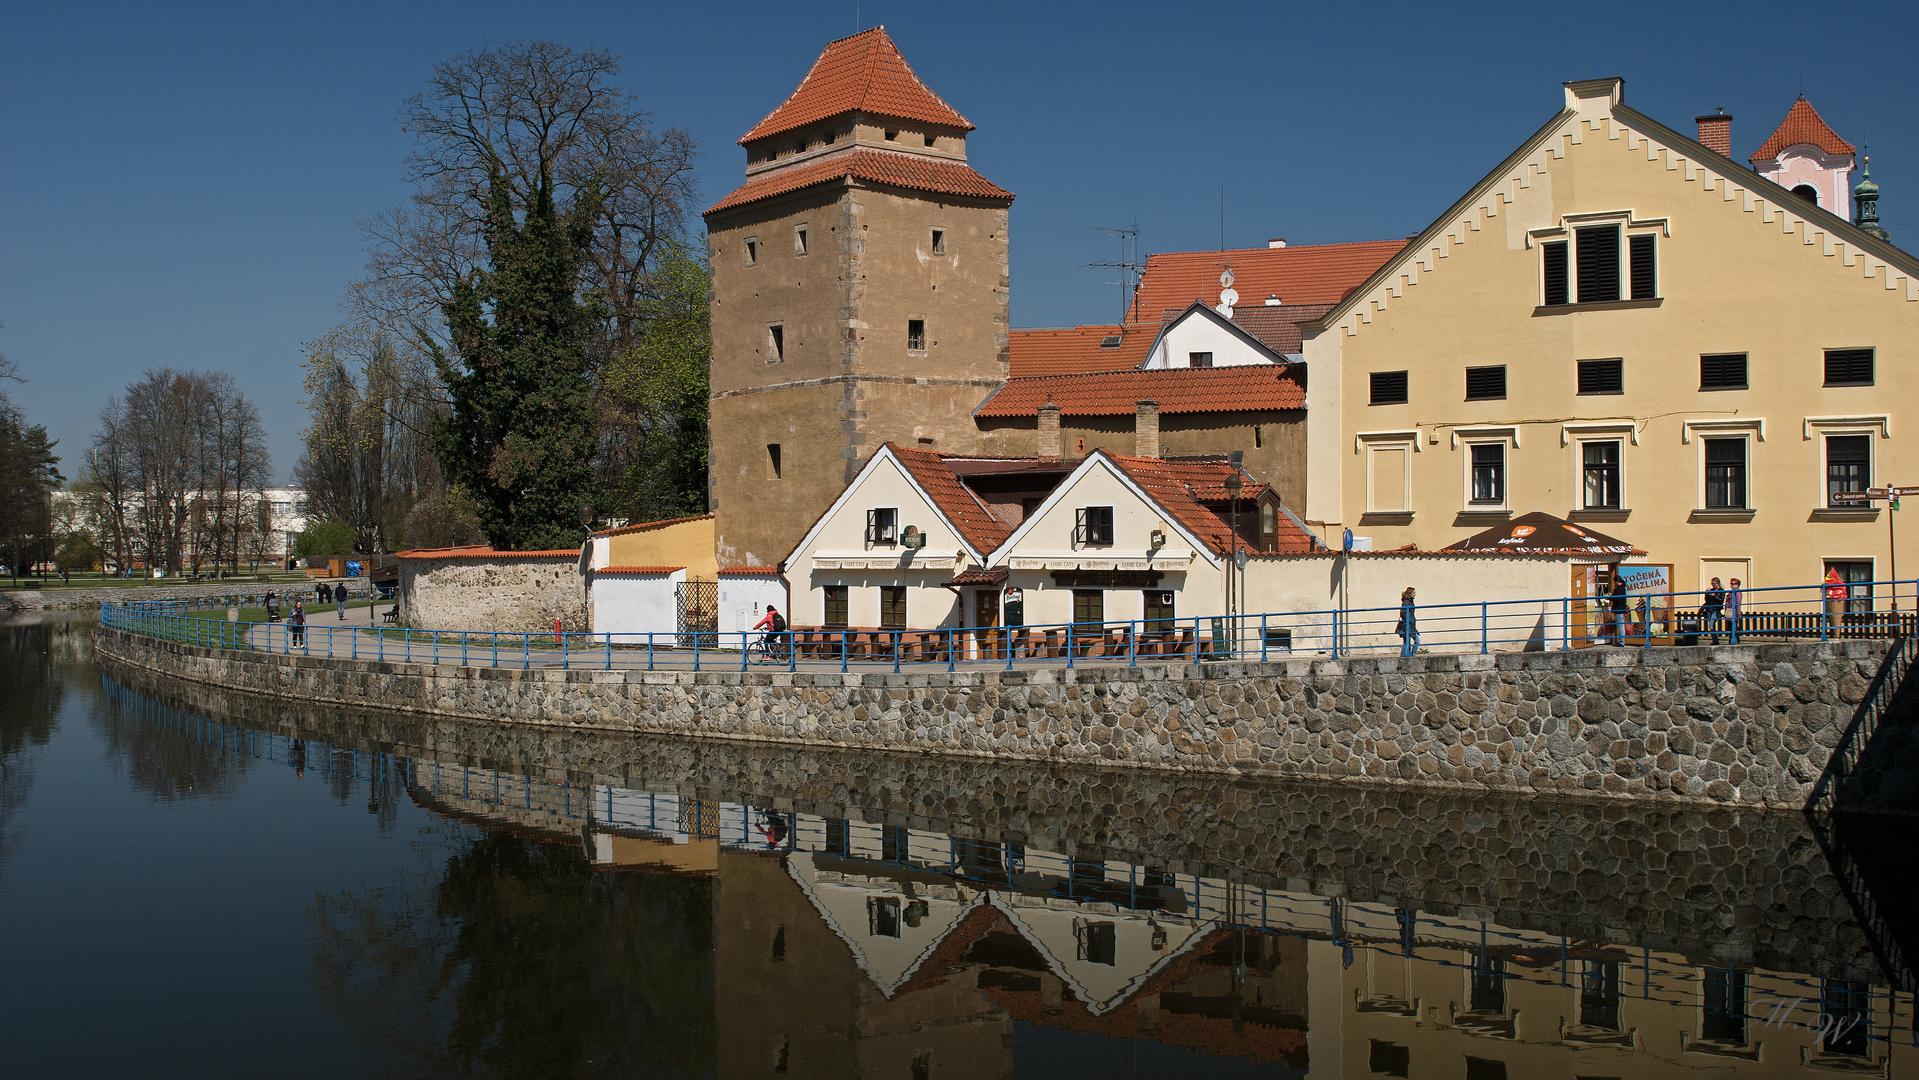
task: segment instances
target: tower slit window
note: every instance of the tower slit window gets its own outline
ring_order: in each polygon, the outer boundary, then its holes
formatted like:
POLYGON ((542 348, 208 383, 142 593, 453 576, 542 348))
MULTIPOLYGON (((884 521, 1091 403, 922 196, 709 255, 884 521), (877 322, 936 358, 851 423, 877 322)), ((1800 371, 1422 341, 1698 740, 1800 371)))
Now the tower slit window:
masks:
POLYGON ((907 347, 909 351, 917 352, 926 350, 925 327, 924 319, 908 319, 907 324, 907 347))

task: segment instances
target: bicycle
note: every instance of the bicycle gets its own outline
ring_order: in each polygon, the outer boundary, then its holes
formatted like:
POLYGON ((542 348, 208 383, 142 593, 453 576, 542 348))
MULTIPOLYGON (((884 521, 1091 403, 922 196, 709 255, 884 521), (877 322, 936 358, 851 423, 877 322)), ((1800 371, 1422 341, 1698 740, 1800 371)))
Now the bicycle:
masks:
POLYGON ((774 635, 769 634, 748 644, 747 649, 747 657, 750 662, 759 663, 788 663, 790 647, 784 640, 770 644, 767 639, 774 635))

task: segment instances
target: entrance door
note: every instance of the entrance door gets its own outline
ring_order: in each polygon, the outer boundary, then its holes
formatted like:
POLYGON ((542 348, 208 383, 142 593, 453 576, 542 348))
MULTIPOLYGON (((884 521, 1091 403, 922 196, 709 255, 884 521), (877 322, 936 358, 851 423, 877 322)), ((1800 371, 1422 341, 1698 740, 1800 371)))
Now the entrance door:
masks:
POLYGON ((708 649, 717 647, 718 599, 718 582, 693 580, 680 583, 676 586, 678 644, 684 648, 694 647, 696 639, 699 647, 708 649))
POLYGON ((979 656, 984 659, 996 658, 1000 634, 992 628, 999 626, 1000 608, 1000 594, 997 588, 976 590, 974 610, 974 624, 979 656))

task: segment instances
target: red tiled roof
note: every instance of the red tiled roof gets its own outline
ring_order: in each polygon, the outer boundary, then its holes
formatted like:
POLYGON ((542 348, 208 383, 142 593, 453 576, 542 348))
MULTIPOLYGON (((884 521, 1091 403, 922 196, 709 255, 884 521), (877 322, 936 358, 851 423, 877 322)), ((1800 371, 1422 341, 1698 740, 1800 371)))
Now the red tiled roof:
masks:
POLYGON ((1070 328, 1016 329, 1009 334, 1009 372, 1014 378, 1137 368, 1141 363, 1161 327, 1151 323, 1131 323, 1075 326, 1070 328), (1101 348, 1102 340, 1117 335, 1122 339, 1117 347, 1101 348))
POLYGON ((1810 144, 1829 154, 1851 154, 1855 152, 1854 146, 1836 134, 1802 96, 1795 101, 1780 125, 1750 157, 1749 162, 1757 163, 1774 159, 1787 147, 1802 144, 1810 144))
MULTIPOLYGON (((1235 538, 1227 522, 1205 504, 1209 492, 1216 493, 1215 501, 1225 499, 1224 480, 1235 470, 1226 458, 1186 459, 1141 458, 1103 452, 1114 464, 1216 554, 1226 554, 1238 548, 1253 549, 1242 540, 1235 538)), ((1286 514, 1278 514, 1276 551, 1282 553, 1302 553, 1318 549, 1318 540, 1286 514)), ((1241 501, 1255 500, 1267 486, 1253 482, 1242 489, 1241 501)))
POLYGON ((1099 416, 1132 414, 1141 399, 1158 402, 1160 414, 1290 410, 1305 407, 1305 365, 1262 365, 1200 369, 1183 368, 1121 371, 1011 379, 974 411, 979 418, 1036 416, 1038 408, 1049 400, 1059 406, 1063 415, 1099 416))
POLYGON ((983 554, 993 551, 1011 534, 1011 527, 995 519, 983 503, 945 464, 944 456, 935 452, 904 448, 889 442, 888 446, 902 465, 973 548, 983 554))
MULTIPOLYGON (((1250 299, 1235 308, 1231 322, 1257 339, 1276 354, 1297 353, 1301 351, 1302 335, 1300 324, 1318 319, 1337 305, 1330 303, 1297 304, 1291 303, 1271 306, 1250 299)), ((1162 316, 1162 325, 1168 325, 1184 312, 1183 308, 1167 310, 1162 316)))
POLYGON ((1150 255, 1129 316, 1134 320, 1199 300, 1209 305, 1217 304, 1221 287, 1218 279, 1230 260, 1242 306, 1258 306, 1270 295, 1279 295, 1286 304, 1335 304, 1404 248, 1406 240, 1388 240, 1272 248, 1166 253, 1150 255))
POLYGON ((712 519, 715 515, 708 513, 634 524, 612 529, 597 531, 591 534, 596 537, 622 535, 654 529, 690 521, 712 519))
POLYGON ((965 571, 943 584, 949 587, 955 587, 981 585, 1002 585, 1008 580, 1009 572, 1005 567, 990 569, 976 569, 965 571))
POLYGON ((503 551, 480 545, 432 549, 413 549, 396 553, 395 558, 410 559, 437 559, 460 558, 487 559, 537 558, 577 558, 580 553, 578 549, 564 549, 529 551, 503 551))
POLYGON ((829 43, 791 96, 738 140, 740 144, 786 132, 840 114, 855 112, 913 120, 968 130, 976 127, 925 85, 908 64, 883 26, 829 43))
POLYGON ((670 574, 686 569, 684 566, 653 566, 640 565, 636 566, 610 566, 594 571, 599 575, 624 574, 653 575, 670 574))
POLYGON ((755 176, 703 213, 707 216, 728 209, 825 183, 851 179, 926 192, 1011 202, 1015 194, 991 182, 964 163, 901 152, 855 146, 800 165, 769 171, 755 176))
POLYGON ((767 565, 757 565, 755 566, 742 566, 721 568, 716 572, 721 576, 777 576, 779 572, 779 567, 767 565))

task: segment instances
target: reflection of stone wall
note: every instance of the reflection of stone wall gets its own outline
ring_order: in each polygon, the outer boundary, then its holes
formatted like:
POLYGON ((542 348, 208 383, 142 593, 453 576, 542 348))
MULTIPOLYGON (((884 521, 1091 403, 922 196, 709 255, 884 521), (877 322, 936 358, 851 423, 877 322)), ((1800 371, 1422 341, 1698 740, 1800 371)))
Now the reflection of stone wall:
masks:
POLYGON ((416 628, 488 631, 552 631, 555 618, 562 619, 566 630, 585 631, 583 583, 574 557, 526 557, 507 554, 494 558, 402 559, 399 595, 402 620, 416 628))
POLYGON ((1661 807, 1623 802, 1409 789, 735 743, 444 720, 274 701, 118 670, 115 674, 235 722, 434 761, 496 769, 550 783, 673 786, 684 796, 910 827, 973 839, 1015 841, 1084 858, 1111 859, 1271 888, 1387 904, 1566 937, 1834 977, 1882 980, 1839 884, 1801 814, 1750 810, 1661 807))
POLYGON ((1575 792, 1728 805, 1802 806, 1886 652, 1883 641, 1746 646, 1236 664, 1109 666, 903 675, 478 668, 196 650, 108 631, 101 647, 128 662, 187 679, 305 700, 478 719, 764 741, 1196 771, 1366 780, 1389 784, 1520 792, 1575 792))

